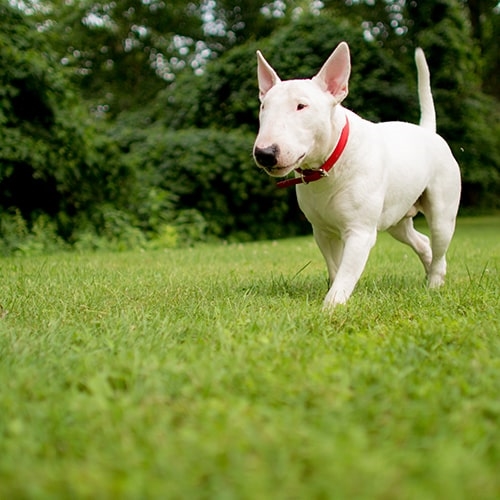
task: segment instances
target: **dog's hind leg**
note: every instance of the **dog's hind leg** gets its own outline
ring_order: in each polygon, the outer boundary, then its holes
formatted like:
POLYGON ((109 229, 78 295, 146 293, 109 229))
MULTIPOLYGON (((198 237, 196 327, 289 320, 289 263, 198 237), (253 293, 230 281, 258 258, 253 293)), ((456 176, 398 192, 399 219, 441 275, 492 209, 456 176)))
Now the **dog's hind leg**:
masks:
POLYGON ((415 230, 413 223, 413 219, 410 217, 406 217, 393 227, 388 228, 388 233, 392 235, 397 240, 410 246, 416 253, 419 257, 425 269, 426 275, 429 276, 433 256, 430 243, 429 238, 423 234, 415 230))
POLYGON ((441 286, 444 282, 444 278, 446 274, 446 253, 450 244, 455 228, 455 216, 445 217, 441 214, 434 218, 428 217, 428 221, 431 231, 431 244, 433 257, 428 275, 428 284, 430 288, 436 288, 441 286))
POLYGON ((460 196, 460 183, 458 167, 455 172, 452 171, 453 176, 449 175, 445 182, 440 183, 447 188, 435 187, 429 187, 423 195, 421 199, 423 211, 429 226, 432 252, 432 260, 428 275, 428 284, 430 288, 436 288, 441 286, 444 282, 444 278, 446 274, 446 254, 454 233, 460 196))

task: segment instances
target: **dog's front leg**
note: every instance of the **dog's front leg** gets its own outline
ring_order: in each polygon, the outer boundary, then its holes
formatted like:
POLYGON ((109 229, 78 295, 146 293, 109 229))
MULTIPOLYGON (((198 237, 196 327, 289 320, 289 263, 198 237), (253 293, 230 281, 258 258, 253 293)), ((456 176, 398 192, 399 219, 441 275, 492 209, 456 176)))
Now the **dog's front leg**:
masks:
POLYGON ((331 287, 333 283, 339 267, 342 256, 344 245, 343 241, 340 240, 340 237, 335 237, 328 233, 326 233, 313 227, 313 232, 315 240, 323 256, 326 263, 329 277, 329 287, 331 287))
POLYGON ((371 231, 365 230, 350 231, 343 239, 344 245, 341 259, 333 283, 326 296, 324 302, 324 308, 329 309, 337 305, 345 303, 352 293, 364 269, 371 249, 375 243, 377 234, 376 230, 371 231))

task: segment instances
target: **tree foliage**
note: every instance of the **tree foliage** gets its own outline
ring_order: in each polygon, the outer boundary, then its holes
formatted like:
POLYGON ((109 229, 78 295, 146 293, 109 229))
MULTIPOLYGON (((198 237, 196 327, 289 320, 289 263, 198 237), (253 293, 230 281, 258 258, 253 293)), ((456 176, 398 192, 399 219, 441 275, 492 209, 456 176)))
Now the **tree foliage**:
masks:
POLYGON ((18 210, 25 219, 32 220, 42 213, 58 219, 62 233, 71 232, 72 223, 71 218, 77 213, 91 211, 93 207, 109 199, 119 204, 126 186, 118 180, 125 177, 116 147, 91 123, 85 109, 79 104, 53 51, 30 21, 3 2, 0 6, 0 17, 3 28, 0 32, 0 201, 0 211, 18 210))
POLYGON ((46 2, 47 9, 37 14, 39 25, 46 33, 64 65, 72 69, 74 80, 81 89, 84 97, 91 102, 95 112, 113 117, 122 111, 144 106, 162 88, 185 69, 200 74, 207 62, 234 45, 244 42, 250 36, 263 36, 269 34, 280 20, 273 18, 267 18, 260 14, 261 1, 254 0, 226 1, 201 0, 189 2, 178 0, 116 0, 111 2, 97 3, 92 0, 51 0, 46 2))
POLYGON ((203 77, 196 78, 187 74, 181 76, 174 86, 162 93, 159 98, 164 103, 159 108, 166 124, 174 128, 182 128, 191 124, 199 128, 212 127, 231 129, 243 127, 255 130, 258 122, 258 92, 256 76, 256 50, 261 49, 282 78, 309 78, 317 72, 337 43, 343 40, 350 40, 354 69, 351 79, 350 106, 361 108, 362 103, 369 103, 362 112, 367 118, 376 120, 389 119, 392 113, 407 112, 409 101, 416 101, 409 89, 401 66, 376 45, 365 41, 359 28, 352 27, 348 22, 335 23, 327 16, 304 16, 298 21, 281 29, 268 38, 236 47, 209 65, 203 77), (390 111, 382 105, 390 99, 392 103, 390 111))
POLYGON ((192 1, 124 0, 98 4, 90 0, 24 1, 22 10, 0 0, 0 235, 51 232, 81 246, 89 235, 110 240, 142 241, 151 237, 164 241, 193 240, 210 234, 219 237, 260 238, 299 233, 307 227, 296 205, 293 191, 277 191, 272 180, 254 166, 250 149, 259 123, 255 52, 258 47, 283 78, 309 77, 316 73, 338 42, 347 39, 351 48, 353 69, 346 106, 368 119, 419 121, 413 51, 418 44, 424 48, 430 65, 440 133, 447 139, 461 165, 464 183, 462 207, 473 209, 498 209, 500 197, 500 106, 497 99, 499 14, 489 0, 437 0, 349 2, 291 0, 282 2, 215 0, 192 1))
POLYGON ((202 37, 202 28, 197 6, 183 2, 155 0, 145 2, 140 0, 119 0, 111 2, 98 3, 88 0, 70 2, 55 0, 49 3, 49 13, 38 14, 39 21, 62 63, 73 71, 73 80, 80 88, 84 97, 90 101, 97 114, 107 113, 112 115, 135 106, 142 106, 179 71, 189 65, 195 68, 202 64, 204 44, 196 44, 202 37))

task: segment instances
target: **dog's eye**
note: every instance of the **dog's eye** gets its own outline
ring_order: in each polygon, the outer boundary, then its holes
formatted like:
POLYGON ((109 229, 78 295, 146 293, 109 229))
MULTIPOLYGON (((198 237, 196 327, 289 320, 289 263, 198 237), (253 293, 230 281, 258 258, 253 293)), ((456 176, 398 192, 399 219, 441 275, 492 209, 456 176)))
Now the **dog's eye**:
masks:
POLYGON ((299 111, 304 109, 308 106, 306 104, 300 103, 299 103, 296 108, 298 112, 299 111))

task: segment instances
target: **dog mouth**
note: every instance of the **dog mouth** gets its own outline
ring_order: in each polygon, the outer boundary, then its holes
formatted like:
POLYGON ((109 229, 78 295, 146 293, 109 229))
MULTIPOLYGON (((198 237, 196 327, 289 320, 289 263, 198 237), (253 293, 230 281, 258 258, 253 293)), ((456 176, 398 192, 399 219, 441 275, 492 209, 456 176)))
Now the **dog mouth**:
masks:
POLYGON ((267 173, 271 176, 276 177, 283 177, 287 175, 291 172, 299 167, 301 163, 305 156, 304 152, 292 165, 284 166, 280 166, 276 165, 271 167, 263 167, 267 173))
POLYGON ((284 177, 294 169, 293 165, 292 167, 266 167, 265 170, 268 175, 275 177, 284 177))

